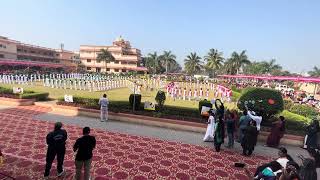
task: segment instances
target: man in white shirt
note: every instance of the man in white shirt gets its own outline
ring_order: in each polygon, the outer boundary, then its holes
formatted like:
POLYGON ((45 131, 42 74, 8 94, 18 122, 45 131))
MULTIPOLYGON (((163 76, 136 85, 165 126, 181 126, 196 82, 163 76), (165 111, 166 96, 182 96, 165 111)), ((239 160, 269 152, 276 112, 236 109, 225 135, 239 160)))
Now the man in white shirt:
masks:
POLYGON ((256 121, 257 129, 259 132, 260 130, 261 125, 260 127, 260 125, 262 121, 262 116, 259 114, 257 114, 253 111, 248 110, 248 108, 249 107, 245 106, 247 110, 248 115, 252 120, 256 121))
POLYGON ((106 94, 104 94, 102 98, 99 99, 99 103, 101 112, 101 122, 107 121, 108 119, 108 106, 109 102, 106 94))

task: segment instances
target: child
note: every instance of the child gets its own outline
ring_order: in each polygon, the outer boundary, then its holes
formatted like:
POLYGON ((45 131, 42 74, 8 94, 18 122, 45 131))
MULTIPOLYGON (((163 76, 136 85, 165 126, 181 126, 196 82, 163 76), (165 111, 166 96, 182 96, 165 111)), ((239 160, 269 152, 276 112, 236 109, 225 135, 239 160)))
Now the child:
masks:
POLYGON ((228 139, 228 143, 227 148, 233 148, 234 144, 234 138, 235 122, 235 116, 234 114, 230 112, 228 115, 226 122, 227 129, 228 139))

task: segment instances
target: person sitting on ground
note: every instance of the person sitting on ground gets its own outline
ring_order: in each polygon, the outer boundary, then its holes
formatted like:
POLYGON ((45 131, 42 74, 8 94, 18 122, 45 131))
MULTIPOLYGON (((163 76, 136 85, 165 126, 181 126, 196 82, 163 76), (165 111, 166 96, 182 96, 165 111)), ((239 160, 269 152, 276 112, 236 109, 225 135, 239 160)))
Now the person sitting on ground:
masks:
POLYGON ((246 156, 250 156, 252 153, 257 142, 258 130, 257 132, 256 122, 253 120, 252 119, 249 123, 249 124, 244 130, 244 136, 241 145, 243 149, 243 155, 246 156))
POLYGON ((267 168, 272 171, 275 176, 277 176, 278 173, 282 172, 282 169, 285 169, 287 164, 289 161, 294 162, 291 156, 287 154, 287 149, 283 147, 280 147, 278 153, 278 158, 275 160, 257 167, 256 171, 254 175, 255 178, 257 178, 262 175, 263 175, 263 170, 265 170, 267 168))

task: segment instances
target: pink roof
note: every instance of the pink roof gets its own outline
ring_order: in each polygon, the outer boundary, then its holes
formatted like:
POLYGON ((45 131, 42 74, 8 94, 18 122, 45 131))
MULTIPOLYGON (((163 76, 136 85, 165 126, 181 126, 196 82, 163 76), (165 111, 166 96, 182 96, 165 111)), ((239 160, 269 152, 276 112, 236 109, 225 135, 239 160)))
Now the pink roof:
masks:
POLYGON ((228 78, 238 78, 255 79, 272 80, 288 80, 300 82, 320 83, 320 78, 314 77, 301 77, 295 76, 297 77, 285 76, 268 76, 250 75, 218 75, 219 77, 228 78))
POLYGON ((53 63, 38 62, 32 61, 24 61, 8 60, 0 60, 0 65, 13 65, 11 66, 18 65, 34 66, 43 67, 47 67, 60 68, 60 67, 62 68, 66 66, 66 65, 59 64, 53 63))

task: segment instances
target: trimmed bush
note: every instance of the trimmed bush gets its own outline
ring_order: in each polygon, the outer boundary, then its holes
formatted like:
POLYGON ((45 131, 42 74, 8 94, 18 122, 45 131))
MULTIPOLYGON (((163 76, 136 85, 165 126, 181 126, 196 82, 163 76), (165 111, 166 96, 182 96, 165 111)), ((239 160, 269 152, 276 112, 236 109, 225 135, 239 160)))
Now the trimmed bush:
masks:
POLYGON ((305 117, 312 118, 316 117, 320 114, 319 113, 315 108, 305 105, 297 104, 295 104, 291 106, 289 110, 291 112, 305 117))
POLYGON ((166 98, 165 92, 164 92, 160 90, 159 90, 156 95, 155 99, 160 109, 161 110, 162 110, 165 102, 166 98))
POLYGON ((199 100, 198 110, 199 108, 199 113, 201 113, 202 107, 203 106, 207 107, 212 108, 212 105, 210 101, 206 100, 201 100, 200 102, 199 100))
POLYGON ((44 101, 48 99, 49 93, 35 92, 34 93, 30 93, 20 94, 20 98, 23 99, 36 99, 38 101, 44 101))
POLYGON ((283 111, 284 107, 284 103, 280 91, 272 90, 274 89, 258 88, 254 88, 250 87, 243 90, 241 96, 238 101, 238 108, 241 110, 245 110, 245 105, 246 101, 247 103, 248 108, 257 112, 261 111, 263 118, 264 118, 268 119, 274 115, 283 111))
POLYGON ((133 108, 134 100, 135 97, 135 110, 138 110, 140 108, 141 104, 141 95, 139 94, 130 94, 129 99, 129 103, 132 108, 133 108))
POLYGON ((311 120, 311 119, 305 117, 288 111, 286 110, 283 111, 283 112, 279 114, 279 116, 281 115, 285 117, 286 121, 286 131, 290 133, 291 134, 305 135, 305 131, 307 126, 310 124, 311 120))

